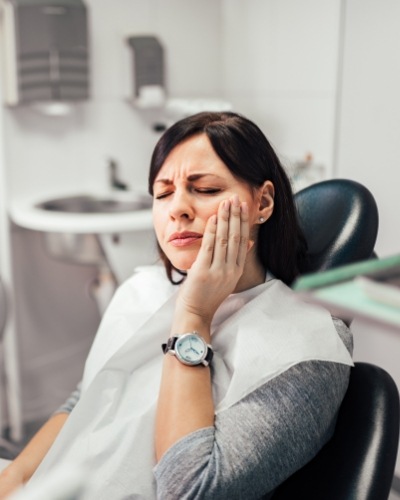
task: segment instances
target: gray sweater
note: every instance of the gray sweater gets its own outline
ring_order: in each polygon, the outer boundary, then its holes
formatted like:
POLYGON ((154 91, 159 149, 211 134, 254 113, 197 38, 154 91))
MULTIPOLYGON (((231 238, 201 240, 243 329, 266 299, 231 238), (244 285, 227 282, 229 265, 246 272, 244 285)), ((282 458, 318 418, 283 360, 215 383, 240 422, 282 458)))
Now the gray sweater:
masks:
MULTIPOLYGON (((216 415, 215 426, 198 430, 180 440, 167 451, 154 469, 158 498, 165 500, 204 499, 256 499, 270 493, 266 498, 270 498, 275 488, 289 476, 313 458, 332 435, 338 410, 347 388, 350 371, 349 366, 336 363, 320 361, 308 361, 297 364, 282 374, 266 383, 230 408, 216 415)), ((352 337, 349 329, 340 320, 334 319, 335 326, 346 347, 352 353, 352 337)), ((57 411, 70 413, 80 398, 80 385, 57 411)))

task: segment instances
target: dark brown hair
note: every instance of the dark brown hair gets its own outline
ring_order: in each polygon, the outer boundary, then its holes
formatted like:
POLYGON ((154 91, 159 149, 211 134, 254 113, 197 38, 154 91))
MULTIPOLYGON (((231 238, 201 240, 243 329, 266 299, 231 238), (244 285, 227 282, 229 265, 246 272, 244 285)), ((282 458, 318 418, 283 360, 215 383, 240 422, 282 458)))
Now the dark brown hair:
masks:
MULTIPOLYGON (((156 145, 152 156, 149 175, 149 192, 153 196, 153 185, 157 175, 169 154, 178 144, 197 134, 206 134, 216 153, 236 178, 243 180, 251 188, 258 188, 267 180, 271 181, 275 187, 274 210, 272 216, 259 228, 257 247, 257 255, 265 269, 269 271, 277 278, 290 285, 305 265, 306 243, 299 225, 290 182, 272 146, 257 125, 239 114, 231 112, 202 112, 179 121, 166 130, 156 145)), ((158 245, 160 256, 166 268, 167 274, 171 282, 175 283, 172 277, 174 267, 158 245)))

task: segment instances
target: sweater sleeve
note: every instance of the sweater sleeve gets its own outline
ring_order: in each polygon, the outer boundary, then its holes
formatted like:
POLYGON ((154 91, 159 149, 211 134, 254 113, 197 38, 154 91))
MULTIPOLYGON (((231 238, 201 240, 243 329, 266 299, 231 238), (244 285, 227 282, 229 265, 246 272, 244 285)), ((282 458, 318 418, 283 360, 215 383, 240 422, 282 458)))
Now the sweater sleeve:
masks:
POLYGON ((61 413, 71 413, 71 412, 79 401, 81 393, 81 383, 80 381, 77 385, 76 389, 72 392, 68 398, 53 414, 54 415, 61 413))
MULTIPOLYGON (((157 496, 163 500, 174 499, 254 499, 273 492, 278 485, 313 458, 333 434, 337 413, 347 388, 350 372, 350 366, 324 361, 307 361, 294 366, 262 386, 230 408, 216 415, 214 426, 199 430, 181 439, 168 450, 154 469, 157 486, 157 496)), ((350 331, 340 320, 334 319, 336 329, 348 349, 352 352, 352 340, 350 331)))

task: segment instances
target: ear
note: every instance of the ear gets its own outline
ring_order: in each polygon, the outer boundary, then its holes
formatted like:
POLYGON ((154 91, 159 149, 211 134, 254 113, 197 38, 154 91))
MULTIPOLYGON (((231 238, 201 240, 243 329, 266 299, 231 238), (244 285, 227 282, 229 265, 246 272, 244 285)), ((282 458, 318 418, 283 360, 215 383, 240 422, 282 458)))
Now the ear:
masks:
POLYGON ((258 217, 257 222, 261 224, 268 220, 271 216, 273 212, 274 208, 274 199, 275 191, 274 186, 272 182, 268 180, 264 182, 264 183, 260 189, 259 196, 260 196, 259 200, 259 204, 258 217))

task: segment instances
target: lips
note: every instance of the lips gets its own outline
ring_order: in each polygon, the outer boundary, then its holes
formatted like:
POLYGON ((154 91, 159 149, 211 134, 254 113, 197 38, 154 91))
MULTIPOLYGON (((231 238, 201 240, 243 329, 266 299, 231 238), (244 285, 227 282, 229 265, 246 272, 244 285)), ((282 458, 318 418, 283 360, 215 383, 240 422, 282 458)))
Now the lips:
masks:
POLYGON ((177 247, 188 246, 196 242, 201 239, 203 235, 199 233, 187 231, 183 231, 185 232, 176 232, 174 233, 169 237, 168 242, 177 247))

